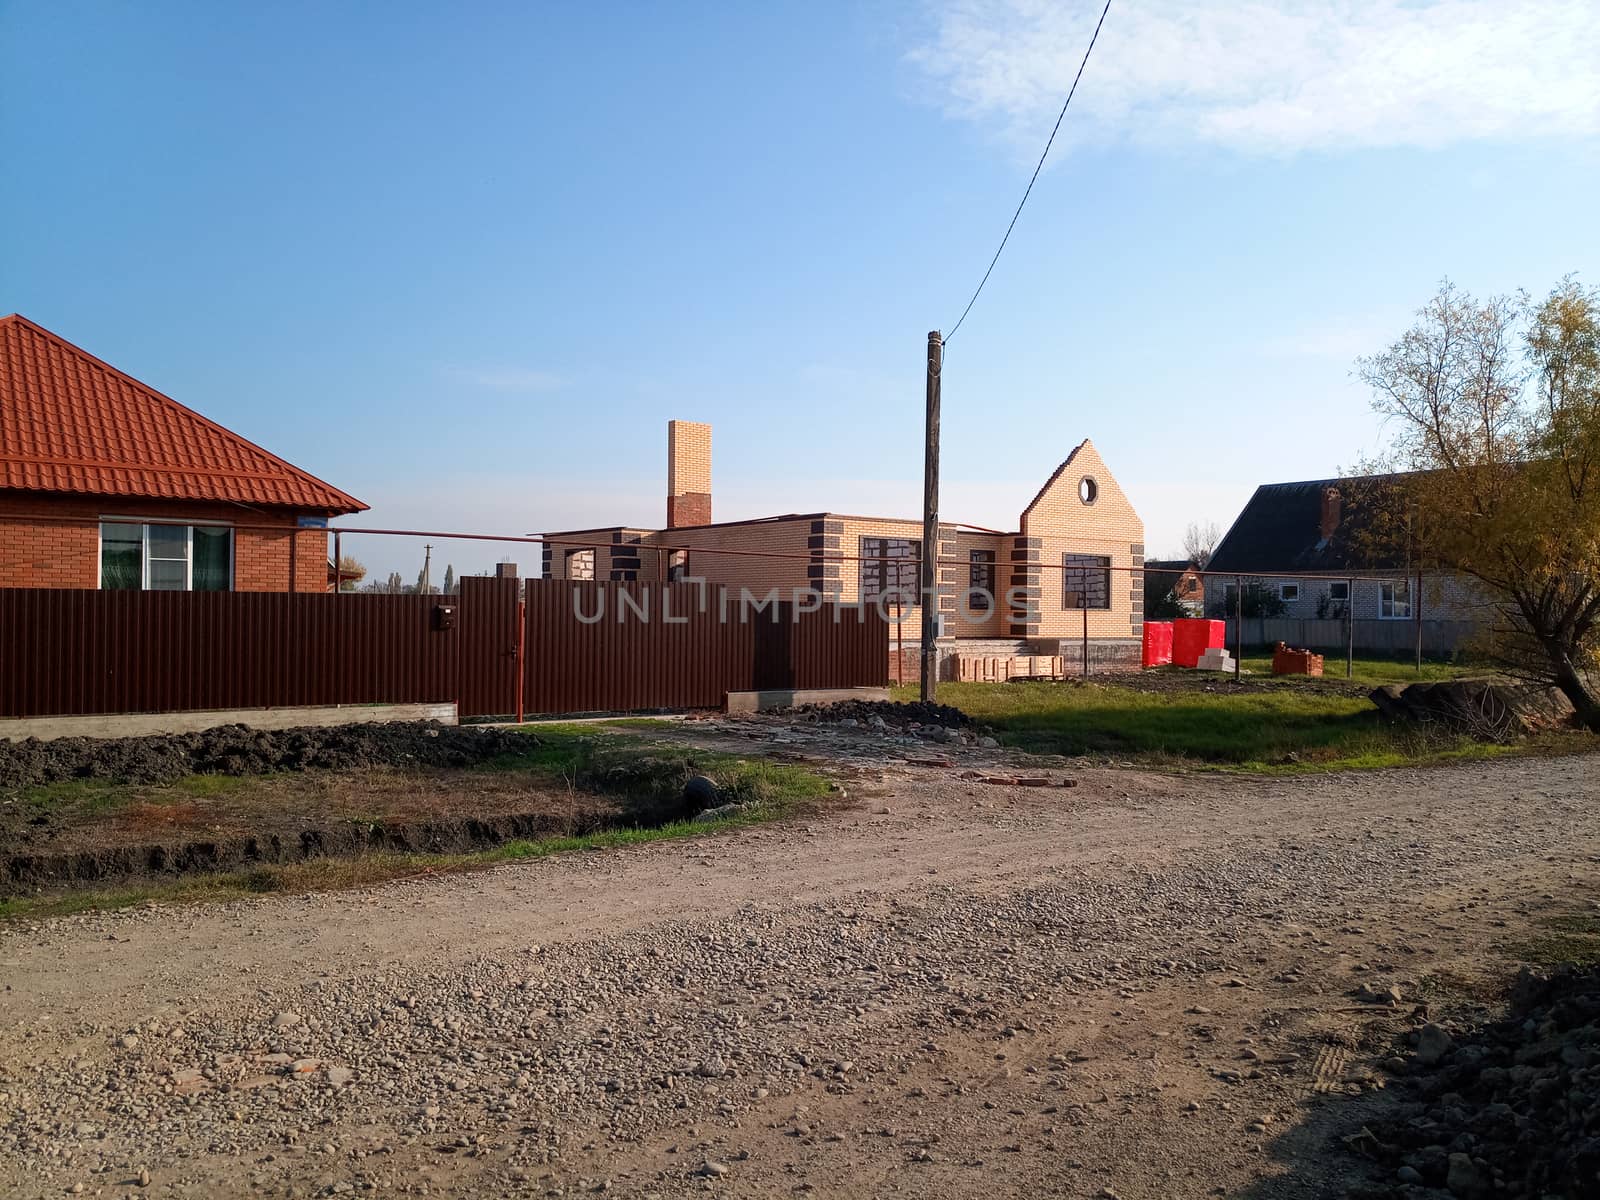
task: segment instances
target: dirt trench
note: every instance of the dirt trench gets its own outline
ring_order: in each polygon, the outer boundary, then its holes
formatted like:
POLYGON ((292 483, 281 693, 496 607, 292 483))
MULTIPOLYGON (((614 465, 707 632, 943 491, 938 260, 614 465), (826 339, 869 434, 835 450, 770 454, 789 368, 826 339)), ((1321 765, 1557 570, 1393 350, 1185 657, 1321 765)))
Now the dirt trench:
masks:
POLYGON ((486 850, 516 840, 591 833, 615 823, 596 811, 575 820, 545 810, 501 815, 418 822, 348 824, 303 829, 296 835, 272 834, 168 843, 155 842, 62 853, 12 855, 3 861, 0 895, 33 888, 123 882, 138 878, 178 876, 195 873, 243 871, 253 866, 298 863, 326 857, 354 857, 369 853, 446 854, 486 850))

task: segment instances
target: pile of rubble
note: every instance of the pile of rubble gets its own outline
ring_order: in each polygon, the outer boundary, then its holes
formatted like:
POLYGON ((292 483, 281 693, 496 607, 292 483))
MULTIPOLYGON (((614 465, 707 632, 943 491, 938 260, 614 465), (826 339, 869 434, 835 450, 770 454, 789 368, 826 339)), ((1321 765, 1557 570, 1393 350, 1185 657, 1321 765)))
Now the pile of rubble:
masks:
POLYGON ((840 724, 903 730, 929 726, 957 729, 973 726, 972 718, 961 710, 950 706, 925 701, 905 702, 848 700, 829 704, 808 704, 785 709, 773 710, 773 714, 793 720, 826 722, 840 724))
POLYGON ((1600 967, 1565 967, 1550 974, 1522 969, 1506 1019, 1466 1033, 1428 1024, 1416 1033, 1414 1055, 1408 1062, 1416 1097, 1346 1141, 1393 1169, 1392 1180, 1369 1195, 1407 1198, 1438 1195, 1437 1188, 1463 1200, 1492 1197, 1564 1200, 1600 1196, 1600 967))

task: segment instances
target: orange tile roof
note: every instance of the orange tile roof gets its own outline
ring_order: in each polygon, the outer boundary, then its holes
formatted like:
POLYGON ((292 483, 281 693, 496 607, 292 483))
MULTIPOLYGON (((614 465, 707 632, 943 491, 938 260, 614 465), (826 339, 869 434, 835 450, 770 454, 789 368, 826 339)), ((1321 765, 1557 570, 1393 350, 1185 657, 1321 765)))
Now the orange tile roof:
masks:
POLYGON ((368 506, 143 384, 18 314, 0 317, 0 488, 44 492, 230 502, 304 509, 331 515, 365 510, 368 506))

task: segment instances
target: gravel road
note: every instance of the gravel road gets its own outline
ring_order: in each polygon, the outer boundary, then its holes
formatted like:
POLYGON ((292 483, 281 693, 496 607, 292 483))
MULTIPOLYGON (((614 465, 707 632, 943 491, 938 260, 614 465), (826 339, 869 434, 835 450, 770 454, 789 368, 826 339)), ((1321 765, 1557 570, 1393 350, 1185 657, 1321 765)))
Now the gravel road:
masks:
POLYGON ((579 855, 339 894, 133 911, 8 925, 0 937, 0 1195, 298 1196, 376 1193, 445 1196, 1017 1196, 1147 1197, 1360 1195, 1366 1167, 1338 1139, 1394 1093, 1376 1064, 1430 996, 1465 995, 1504 972, 1501 953, 1555 905, 1593 902, 1600 873, 1600 755, 1294 779, 1082 771, 1075 789, 989 786, 936 769, 893 768, 814 819, 702 839, 579 855), (1361 983, 1401 1004, 1364 1004, 1350 994, 1361 983))

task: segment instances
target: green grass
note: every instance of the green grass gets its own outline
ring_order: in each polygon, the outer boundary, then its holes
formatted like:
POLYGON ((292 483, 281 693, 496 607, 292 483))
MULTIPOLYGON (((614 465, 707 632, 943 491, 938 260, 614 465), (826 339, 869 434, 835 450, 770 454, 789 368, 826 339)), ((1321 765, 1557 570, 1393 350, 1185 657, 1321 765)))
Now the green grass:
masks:
POLYGON ((827 780, 804 768, 694 747, 670 740, 651 740, 638 735, 640 730, 660 729, 660 724, 643 721, 622 721, 593 725, 537 725, 520 727, 534 736, 528 753, 504 756, 488 765, 488 769, 523 769, 555 781, 641 800, 674 804, 690 774, 703 774, 713 778, 728 801, 748 805, 797 803, 818 798, 832 787, 827 780))
MULTIPOLYGON (((726 798, 741 803, 742 810, 722 820, 629 824, 582 835, 511 841, 479 852, 451 854, 371 854, 256 867, 240 872, 193 875, 169 880, 136 881, 117 888, 52 892, 0 900, 0 919, 37 918, 144 904, 226 900, 264 894, 331 890, 369 885, 416 874, 466 871, 567 853, 614 849, 732 830, 785 817, 823 799, 834 787, 829 780, 800 766, 749 759, 596 730, 592 725, 539 726, 526 752, 503 756, 475 770, 523 770, 534 776, 600 790, 621 788, 647 812, 651 801, 677 797, 688 774, 703 773, 713 778, 726 798)), ((91 803, 108 813, 121 805, 112 801, 128 787, 104 781, 71 781, 31 790, 48 803, 91 803)), ((249 785, 250 779, 195 775, 172 785, 171 799, 220 793, 249 785)), ((470 781, 471 771, 457 777, 470 781)))
POLYGON ((1429 738, 1385 726, 1365 697, 1301 688, 1237 694, 1196 692, 1149 693, 1110 684, 1063 683, 941 683, 937 697, 994 729, 1001 742, 1035 753, 1073 756, 1096 755, 1139 760, 1155 765, 1194 765, 1289 772, 1394 766, 1449 759, 1489 757, 1517 752, 1518 748, 1439 737, 1429 738))
MULTIPOLYGON (((1440 681, 1493 672, 1481 665, 1424 660, 1420 674, 1413 660, 1356 657, 1352 663, 1353 673, 1348 680, 1345 673, 1346 663, 1343 654, 1325 654, 1323 679, 1329 683, 1361 685, 1370 688, 1391 684, 1440 681)), ((1257 681, 1281 682, 1315 686, 1317 681, 1301 676, 1272 676, 1272 655, 1246 655, 1241 660, 1241 667, 1257 681)))
POLYGON ((1519 959, 1537 965, 1551 967, 1569 963, 1581 967, 1600 965, 1600 916, 1592 912, 1568 912, 1546 918, 1541 922, 1549 931, 1535 936, 1513 949, 1519 959))
MULTIPOLYGON (((466 772, 516 772, 527 776, 530 783, 608 793, 639 802, 671 802, 681 791, 683 781, 693 773, 713 776, 731 800, 743 803, 802 800, 826 792, 827 782, 800 769, 742 759, 734 755, 698 750, 670 741, 654 741, 640 735, 646 730, 661 730, 661 723, 642 720, 589 724, 557 723, 523 726, 527 748, 468 767, 466 772)), ((157 806, 243 795, 266 779, 291 786, 318 773, 277 772, 258 776, 190 775, 166 784, 131 784, 107 779, 74 779, 21 789, 20 799, 34 810, 72 811, 77 817, 92 819, 110 816, 136 803, 157 806)), ((447 781, 462 773, 441 769, 442 786, 461 786, 447 781)), ((370 818, 381 823, 381 813, 370 818)))

